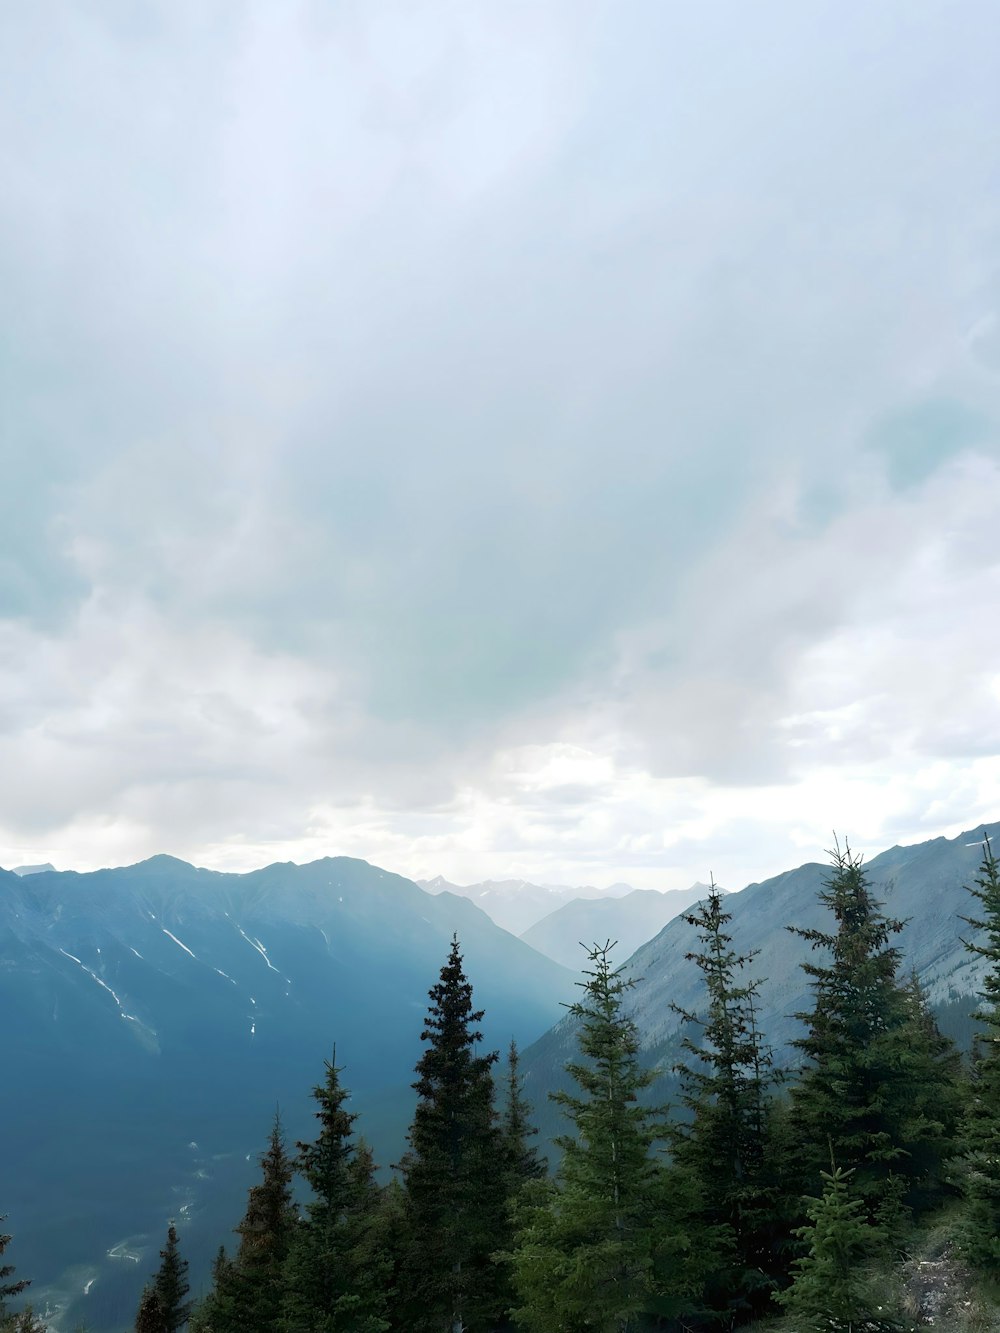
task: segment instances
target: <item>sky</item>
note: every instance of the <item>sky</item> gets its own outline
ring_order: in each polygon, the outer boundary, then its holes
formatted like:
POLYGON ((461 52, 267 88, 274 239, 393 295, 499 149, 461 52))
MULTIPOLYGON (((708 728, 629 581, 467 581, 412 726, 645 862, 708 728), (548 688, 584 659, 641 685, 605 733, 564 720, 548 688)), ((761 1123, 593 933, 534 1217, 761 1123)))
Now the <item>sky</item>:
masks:
POLYGON ((167 852, 222 870, 346 853, 412 876, 678 888, 710 875, 731 889, 823 855, 835 833, 867 852, 1000 819, 1000 10, 994 1, 507 0, 489 5, 456 0, 40 1, 0 9, 0 864, 89 869, 167 852))

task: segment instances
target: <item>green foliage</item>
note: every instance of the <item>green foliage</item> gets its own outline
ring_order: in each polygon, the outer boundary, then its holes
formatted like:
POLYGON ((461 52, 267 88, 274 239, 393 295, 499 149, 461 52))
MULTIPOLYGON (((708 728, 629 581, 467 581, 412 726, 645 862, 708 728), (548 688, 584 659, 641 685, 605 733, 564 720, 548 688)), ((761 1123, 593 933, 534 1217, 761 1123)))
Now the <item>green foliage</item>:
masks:
MULTIPOLYGON (((10 1280, 14 1272, 14 1266, 10 1264, 0 1264, 0 1315, 4 1310, 4 1302, 11 1296, 17 1295, 24 1291, 30 1284, 30 1280, 23 1279, 14 1281, 10 1280)), ((0 1260, 5 1255, 7 1247, 12 1239, 10 1234, 0 1234, 0 1260)), ((0 1222, 4 1221, 6 1217, 0 1217, 0 1222)))
POLYGON ((967 950, 991 964, 982 983, 981 1006, 974 1017, 987 1029, 974 1048, 973 1066, 962 1131, 962 1151, 958 1171, 967 1211, 960 1237, 961 1248, 968 1261, 994 1281, 1000 1280, 1000 866, 986 837, 979 873, 969 890, 981 906, 980 916, 966 920, 985 935, 985 942, 966 941, 967 950))
POLYGON ((313 1089, 321 1132, 313 1143, 299 1143, 296 1168, 311 1188, 313 1198, 306 1204, 304 1219, 294 1228, 284 1272, 284 1299, 280 1326, 284 1333, 383 1333, 389 1326, 384 1316, 390 1263, 378 1240, 377 1216, 379 1201, 371 1153, 364 1141, 353 1142, 353 1126, 357 1116, 344 1108, 349 1094, 341 1084, 335 1063, 327 1062, 325 1082, 313 1089))
POLYGON ((547 1163, 531 1140, 538 1134, 530 1119, 531 1109, 523 1095, 523 1081, 519 1071, 519 1055, 516 1043, 512 1040, 509 1047, 506 1086, 506 1096, 501 1122, 501 1130, 510 1178, 508 1192, 513 1197, 527 1181, 543 1179, 547 1171, 547 1163))
POLYGON ((0 1333, 48 1333, 48 1324, 35 1314, 30 1306, 18 1312, 5 1314, 0 1310, 0 1333))
POLYGON ((507 1191, 509 1177, 503 1136, 493 1104, 492 1068, 497 1054, 477 1055, 474 1050, 482 1037, 476 1026, 484 1015, 472 1006, 472 988, 466 978, 456 937, 438 982, 429 993, 431 1002, 421 1037, 427 1046, 416 1068, 418 1101, 408 1138, 410 1146, 401 1163, 406 1203, 406 1224, 400 1268, 400 1290, 394 1315, 398 1327, 414 1333, 463 1328, 475 1333, 492 1328, 500 1321, 510 1302, 503 1266, 493 1261, 493 1253, 509 1248, 510 1230, 507 1191))
POLYGON ((823 1174, 823 1196, 806 1200, 809 1223, 796 1231, 808 1248, 804 1256, 795 1261, 796 1271, 792 1286, 775 1297, 791 1317, 792 1326, 800 1333, 877 1333, 904 1328, 892 1311, 884 1309, 884 1284, 874 1276, 868 1265, 887 1237, 866 1220, 864 1202, 850 1195, 849 1182, 854 1172, 835 1167, 823 1174))
POLYGON ((837 932, 795 930, 814 947, 830 954, 830 962, 803 964, 813 983, 813 1011, 798 1015, 809 1027, 806 1035, 795 1043, 808 1062, 792 1092, 793 1157, 799 1181, 807 1189, 818 1181, 830 1143, 835 1159, 854 1171, 854 1189, 871 1221, 879 1220, 898 1233, 910 1206, 927 1207, 939 1198, 942 1161, 950 1148, 956 1110, 953 1053, 933 1024, 922 998, 898 984, 899 949, 891 942, 904 923, 885 916, 872 893, 859 856, 837 846, 832 854, 833 872, 819 899, 835 914, 837 932))
POLYGON ((208 1295, 194 1307, 190 1321, 190 1333, 220 1333, 224 1330, 232 1330, 238 1327, 238 1312, 236 1308, 235 1278, 233 1272, 233 1265, 227 1254, 224 1246, 220 1246, 212 1266, 212 1286, 208 1295))
MULTIPOLYGON (((29 1279, 11 1280, 15 1266, 0 1262, 0 1333, 46 1333, 46 1324, 36 1317, 30 1307, 16 1313, 9 1312, 6 1307, 6 1302, 9 1297, 21 1294, 30 1284, 29 1279)), ((0 1234, 0 1259, 2 1259, 12 1238, 10 1234, 0 1234)), ((5 1217, 0 1216, 0 1222, 5 1221, 5 1217)))
POLYGON ((521 1207, 512 1264, 519 1305, 514 1314, 519 1325, 537 1331, 594 1329, 625 1333, 654 1311, 668 1313, 695 1289, 688 1257, 693 1241, 683 1228, 684 1200, 673 1196, 665 1173, 650 1149, 664 1134, 659 1111, 637 1101, 654 1076, 639 1065, 636 1029, 621 1007, 627 984, 609 962, 610 944, 590 950, 583 999, 569 1010, 580 1021, 579 1044, 582 1059, 567 1066, 581 1092, 556 1094, 577 1132, 558 1141, 563 1153, 556 1184, 535 1183, 521 1207))
POLYGON ((159 1312, 163 1333, 175 1333, 187 1323, 192 1309, 192 1303, 184 1301, 190 1290, 187 1280, 188 1262, 180 1258, 176 1225, 171 1221, 168 1227, 166 1246, 160 1252, 161 1264, 154 1280, 152 1290, 159 1312))
POLYGON ((291 1191, 292 1168, 283 1140, 280 1119, 276 1114, 267 1149, 260 1159, 263 1179, 249 1190, 246 1212, 236 1231, 241 1237, 239 1249, 231 1262, 220 1249, 213 1270, 213 1288, 192 1318, 193 1333, 278 1333, 284 1287, 284 1271, 297 1214, 291 1191))
POLYGON ((135 1333, 166 1333, 167 1327, 162 1307, 154 1286, 147 1286, 143 1291, 135 1321, 135 1333))
POLYGON ((677 1009, 687 1021, 700 1027, 700 1040, 683 1039, 689 1062, 679 1067, 688 1120, 673 1127, 672 1140, 675 1162, 687 1168, 696 1184, 699 1202, 693 1222, 716 1233, 728 1259, 716 1274, 708 1300, 744 1312, 764 1309, 783 1266, 780 1246, 786 1229, 771 1161, 771 1102, 768 1091, 776 1078, 771 1055, 758 1029, 756 1015, 757 981, 736 982, 753 957, 738 955, 725 928, 731 919, 713 882, 706 900, 683 918, 697 930, 701 951, 686 955, 701 970, 707 990, 707 1008, 704 1019, 677 1009))

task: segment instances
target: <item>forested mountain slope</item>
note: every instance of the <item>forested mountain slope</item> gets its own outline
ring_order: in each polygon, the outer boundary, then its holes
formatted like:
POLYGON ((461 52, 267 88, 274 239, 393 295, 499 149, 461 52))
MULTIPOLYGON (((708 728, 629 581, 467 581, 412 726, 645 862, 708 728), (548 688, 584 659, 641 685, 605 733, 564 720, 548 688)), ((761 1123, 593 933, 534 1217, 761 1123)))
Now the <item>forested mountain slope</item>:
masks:
MULTIPOLYGON (((907 921, 899 939, 906 967, 915 969, 933 1005, 965 1012, 965 1001, 977 988, 982 970, 961 944, 972 933, 962 918, 973 904, 964 886, 974 880, 981 858, 984 832, 996 842, 1000 824, 972 829, 953 839, 938 838, 908 847, 894 847, 872 858, 867 867, 873 890, 884 902, 887 914, 907 921)), ((795 1014, 810 1007, 807 979, 800 966, 809 957, 809 945, 785 927, 830 929, 829 915, 816 898, 829 873, 825 863, 809 863, 726 897, 734 948, 743 953, 758 951, 749 974, 762 979, 760 1023, 779 1057, 789 1058, 789 1043, 801 1030, 795 1014)), ((695 933, 679 916, 627 960, 627 973, 635 982, 626 1004, 638 1027, 645 1063, 662 1068, 661 1091, 670 1089, 670 1070, 679 1052, 681 1021, 671 1005, 696 1013, 704 1001, 700 972, 686 956, 692 949, 695 933)), ((545 1110, 547 1091, 564 1085, 563 1066, 575 1047, 573 1020, 564 1018, 524 1054, 528 1089, 547 1132, 556 1129, 555 1115, 545 1110)))

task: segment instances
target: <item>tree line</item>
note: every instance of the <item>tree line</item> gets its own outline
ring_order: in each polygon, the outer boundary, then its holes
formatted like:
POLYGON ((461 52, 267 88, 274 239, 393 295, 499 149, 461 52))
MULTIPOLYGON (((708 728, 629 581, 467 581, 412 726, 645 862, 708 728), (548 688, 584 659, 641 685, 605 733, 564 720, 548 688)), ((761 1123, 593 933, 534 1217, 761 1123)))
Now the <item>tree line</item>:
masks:
MULTIPOLYGON (((899 1264, 931 1226, 945 1229, 948 1244, 985 1283, 1000 1281, 1000 867, 987 840, 976 880, 969 948, 987 967, 976 1018, 982 1032, 967 1064, 940 1032, 915 976, 904 976, 896 937, 903 923, 884 914, 858 856, 837 846, 821 900, 831 913, 830 929, 805 931, 812 1007, 803 1013, 795 1073, 777 1069, 759 1024, 753 957, 734 950, 723 898, 715 888, 685 916, 704 989, 699 1013, 682 1012, 681 1104, 671 1113, 651 1100, 657 1072, 641 1066, 637 1033, 626 1007, 630 982, 611 960, 611 944, 591 948, 574 1016, 579 1054, 567 1067, 575 1090, 553 1094, 569 1123, 553 1173, 539 1153, 513 1044, 501 1075, 497 1053, 481 1053, 480 1021, 457 938, 429 996, 408 1146, 389 1185, 378 1185, 371 1150, 359 1135, 335 1052, 315 1090, 316 1137, 288 1148, 277 1117, 231 1253, 219 1249, 208 1294, 193 1304, 173 1223, 135 1319, 140 1333, 383 1333, 590 1333, 735 1329, 757 1322, 791 1330, 898 1333, 918 1326, 893 1280, 899 1264), (292 1188, 296 1175, 304 1188, 301 1206, 292 1188)), ((29 1312, 3 1315, 5 1300, 23 1288, 9 1265, 0 1266, 0 1328, 30 1333, 40 1327, 29 1312)))

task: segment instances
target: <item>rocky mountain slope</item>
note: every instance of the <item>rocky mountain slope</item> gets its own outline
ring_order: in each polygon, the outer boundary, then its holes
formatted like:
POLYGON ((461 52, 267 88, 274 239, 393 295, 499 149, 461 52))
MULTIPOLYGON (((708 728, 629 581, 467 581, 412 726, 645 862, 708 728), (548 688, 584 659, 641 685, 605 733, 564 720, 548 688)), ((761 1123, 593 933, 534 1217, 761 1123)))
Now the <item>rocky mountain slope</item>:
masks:
MULTIPOLYGON (((980 983, 983 966, 966 951, 961 940, 973 933, 962 919, 974 906, 965 886, 973 880, 981 859, 984 832, 996 843, 1000 825, 979 826, 950 840, 941 837, 909 847, 894 847, 872 858, 867 867, 871 884, 888 914, 907 921, 898 939, 906 968, 916 970, 933 1005, 965 1014, 980 983)), ((809 863, 726 897, 734 946, 741 953, 756 952, 749 974, 762 979, 760 1022, 779 1059, 791 1059, 790 1042, 802 1028, 794 1015, 810 1007, 809 985, 800 965, 809 956, 809 946, 785 927, 831 929, 831 916, 816 898, 827 876, 826 864, 809 863)), ((659 1093, 670 1095, 672 1067, 680 1053, 680 1020, 671 1005, 696 1013, 705 1000, 699 971, 685 956, 697 944, 694 930, 678 917, 628 959, 620 955, 635 985, 628 998, 628 1008, 637 1024, 645 1062, 663 1071, 659 1093)), ((564 1063, 576 1051, 574 1021, 566 1016, 525 1054, 527 1085, 545 1132, 555 1132, 559 1125, 545 1103, 548 1090, 565 1085, 564 1063)))

